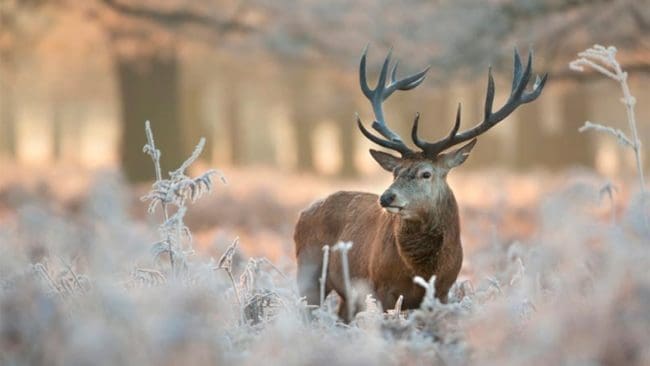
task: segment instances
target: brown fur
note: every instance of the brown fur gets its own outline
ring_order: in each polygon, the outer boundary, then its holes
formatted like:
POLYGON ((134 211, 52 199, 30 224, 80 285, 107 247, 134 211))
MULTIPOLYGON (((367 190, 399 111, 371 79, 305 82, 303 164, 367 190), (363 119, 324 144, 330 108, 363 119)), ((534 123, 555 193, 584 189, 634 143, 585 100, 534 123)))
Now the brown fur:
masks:
MULTIPOLYGON (((296 226, 294 236, 298 266, 298 282, 300 294, 306 297, 308 304, 317 304, 319 300, 319 279, 322 268, 322 247, 327 244, 331 246, 340 241, 352 241, 353 245, 348 255, 352 283, 363 281, 384 308, 392 308, 400 295, 404 296, 403 307, 407 309, 418 307, 424 295, 423 288, 413 283, 413 277, 418 275, 428 280, 432 275, 436 276, 436 295, 441 301, 446 301, 448 291, 457 278, 462 262, 458 209, 454 195, 444 180, 446 172, 433 183, 438 189, 425 205, 417 209, 417 215, 405 216, 388 212, 379 205, 377 195, 363 192, 337 192, 324 199, 313 204, 302 212, 296 226)), ((335 290, 343 300, 340 313, 345 320, 349 321, 345 315, 345 295, 340 253, 331 253, 329 262, 326 285, 326 293, 335 290)), ((419 162, 402 162, 397 169, 412 166, 419 162)), ((397 177, 390 189, 401 179, 397 177)), ((364 299, 363 292, 357 299, 364 299)), ((355 312, 361 309, 357 306, 355 312)))

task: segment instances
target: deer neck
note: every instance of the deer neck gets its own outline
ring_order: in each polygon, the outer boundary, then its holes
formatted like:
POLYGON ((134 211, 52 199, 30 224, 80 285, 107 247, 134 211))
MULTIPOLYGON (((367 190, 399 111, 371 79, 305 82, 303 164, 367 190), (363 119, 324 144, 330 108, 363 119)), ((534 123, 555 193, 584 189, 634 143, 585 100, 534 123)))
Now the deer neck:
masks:
POLYGON ((447 188, 442 194, 438 195, 431 205, 416 217, 407 219, 401 218, 396 221, 395 232, 399 254, 410 269, 417 275, 427 278, 431 276, 437 267, 440 254, 447 246, 456 245, 460 243, 458 207, 453 192, 447 188))

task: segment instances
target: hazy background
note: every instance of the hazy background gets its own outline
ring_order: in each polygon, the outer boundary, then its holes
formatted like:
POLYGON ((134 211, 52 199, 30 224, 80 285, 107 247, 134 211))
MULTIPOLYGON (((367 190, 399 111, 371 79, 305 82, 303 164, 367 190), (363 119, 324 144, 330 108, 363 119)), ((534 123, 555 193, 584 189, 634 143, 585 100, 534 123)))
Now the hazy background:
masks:
MULTIPOLYGON (((107 174, 122 171, 121 183, 151 181, 154 172, 149 157, 142 153, 145 120, 150 120, 162 155, 163 173, 176 167, 192 150, 201 135, 208 140, 199 168, 214 167, 222 170, 231 182, 190 212, 188 219, 199 243, 228 242, 236 235, 252 237, 241 241, 272 258, 279 257, 278 247, 291 257, 291 233, 298 211, 312 200, 339 189, 365 189, 379 194, 391 179, 371 159, 366 149, 372 145, 361 136, 353 120, 356 111, 368 125, 372 120, 371 108, 358 87, 358 61, 364 46, 369 45, 369 71, 373 80, 389 47, 393 47, 403 75, 432 66, 425 83, 413 91, 396 93, 385 105, 388 122, 407 139, 414 114, 420 111, 423 136, 440 138, 452 125, 457 103, 463 104, 463 129, 478 122, 483 108, 488 65, 492 65, 497 81, 497 105, 509 94, 514 47, 525 55, 530 47, 535 49, 534 71, 550 75, 545 91, 535 103, 526 105, 480 139, 470 159, 449 178, 460 203, 467 238, 484 238, 484 228, 494 226, 505 240, 529 234, 535 229, 535 209, 542 192, 566 181, 568 172, 593 172, 597 182, 628 180, 634 173, 633 155, 608 136, 576 131, 587 119, 628 130, 617 84, 598 75, 571 72, 566 63, 595 42, 617 46, 623 67, 630 72, 630 87, 639 101, 637 109, 641 141, 650 141, 650 89, 650 5, 648 1, 467 1, 344 1, 90 0, 80 1, 0 0, 0 213, 8 216, 33 199, 57 203, 64 212, 74 212, 107 174)), ((136 203, 146 186, 128 190, 134 216, 144 217, 144 207, 136 203)), ((625 183, 618 190, 626 195, 625 183)))
POLYGON ((633 152, 603 133, 576 131, 587 119, 629 132, 619 84, 599 74, 569 71, 568 62, 594 43, 619 47, 617 58, 629 73, 645 165, 650 170, 650 0, 407 0, 401 1, 169 0, 0 0, 0 365, 166 365, 311 364, 650 365, 650 278, 648 274, 650 200, 636 176, 633 152), (458 103, 463 102, 463 129, 478 123, 483 109, 488 66, 492 65, 496 80, 496 105, 500 105, 510 91, 513 49, 535 49, 534 72, 550 74, 543 94, 480 138, 469 160, 447 177, 459 205, 464 258, 461 273, 446 306, 426 299, 421 309, 407 314, 381 314, 367 298, 365 315, 352 327, 338 325, 327 304, 319 309, 316 322, 305 322, 306 309, 295 289, 295 253, 292 235, 298 212, 316 199, 341 189, 381 193, 393 178, 370 159, 367 142, 355 126, 355 111, 369 127, 373 114, 358 85, 358 61, 364 46, 369 47, 369 73, 372 82, 391 45, 403 76, 431 65, 427 79, 415 90, 394 94, 385 106, 388 121, 408 142, 414 114, 421 112, 420 132, 431 140, 448 132, 458 103), (167 223, 161 209, 149 214, 140 198, 150 190, 154 172, 150 157, 143 153, 145 120, 150 120, 166 174, 189 156, 201 135, 207 138, 206 150, 188 173, 192 178, 212 167, 224 172, 228 185, 216 179, 212 193, 178 212, 167 223), (163 249, 176 246, 173 266, 163 249))
MULTIPOLYGON (((433 65, 426 82, 415 91, 398 93, 386 104, 389 122, 405 134, 416 111, 421 112, 427 138, 439 137, 451 126, 457 102, 463 102, 463 125, 470 126, 479 120, 489 64, 497 75, 497 103, 508 96, 513 47, 525 53, 530 46, 535 47, 535 72, 550 74, 550 83, 538 102, 523 107, 511 118, 482 138, 468 165, 477 169, 496 165, 526 172, 537 168, 557 171, 580 164, 610 175, 626 173, 633 164, 613 140, 576 132, 588 118, 625 128, 624 111, 615 85, 601 78, 569 72, 566 62, 595 41, 618 46, 625 68, 631 71, 631 86, 639 101, 649 100, 650 42, 650 4, 646 1, 410 1, 395 3, 384 1, 252 1, 182 0, 154 1, 102 0, 80 1, 2 0, 0 7, 0 148, 4 163, 52 169, 54 163, 72 164, 81 168, 121 167, 132 182, 151 177, 148 157, 141 153, 144 120, 150 119, 169 168, 182 159, 202 135, 209 141, 205 161, 220 167, 266 166, 284 172, 302 172, 331 176, 355 176, 376 168, 366 152, 369 145, 354 126, 355 111, 369 124, 372 120, 370 107, 358 88, 358 60, 363 46, 370 44, 370 69, 374 76, 390 45, 401 62, 402 74, 433 65)), ((648 140, 650 104, 639 102, 638 109, 642 140, 648 140)))

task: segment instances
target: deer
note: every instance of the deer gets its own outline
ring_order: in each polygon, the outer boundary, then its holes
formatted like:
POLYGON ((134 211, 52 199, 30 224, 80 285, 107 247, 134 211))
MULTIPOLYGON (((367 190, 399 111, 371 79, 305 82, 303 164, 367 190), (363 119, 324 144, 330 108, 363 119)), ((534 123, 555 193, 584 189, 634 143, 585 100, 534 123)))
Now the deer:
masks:
MULTIPOLYGON (((391 308, 401 296, 403 310, 419 308, 424 295, 424 289, 413 282, 415 275, 427 279, 435 276, 435 296, 442 303, 447 303, 449 290, 456 280, 461 269, 463 259, 458 203, 446 179, 450 170, 463 164, 476 144, 478 137, 502 121, 521 105, 534 101, 542 93, 548 75, 536 76, 532 90, 526 90, 532 75, 532 49, 529 53, 525 69, 516 48, 514 52, 514 67, 511 91, 507 100, 498 110, 493 111, 495 83, 489 66, 483 120, 467 130, 459 132, 461 121, 461 104, 459 103, 453 128, 446 136, 432 143, 419 138, 418 129, 420 115, 416 112, 411 131, 411 139, 417 148, 413 149, 407 146, 399 135, 391 130, 384 117, 383 102, 396 91, 407 91, 415 88, 424 81, 429 68, 401 79, 397 78, 398 61, 393 65, 388 79, 392 50, 388 52, 380 71, 376 88, 371 89, 367 82, 366 63, 368 47, 362 53, 359 68, 359 81, 361 90, 370 103, 375 117, 372 127, 376 134, 366 128, 357 113, 356 123, 363 136, 379 146, 397 152, 399 156, 373 149, 368 150, 379 166, 393 175, 392 184, 379 196, 372 193, 352 191, 339 191, 313 203, 300 213, 294 232, 298 291, 309 305, 319 305, 320 295, 319 281, 323 267, 323 246, 344 242, 354 243, 347 253, 350 280, 355 283, 364 283, 365 291, 373 295, 383 309, 391 308)), ((325 293, 335 292, 340 296, 339 317, 348 323, 359 310, 356 299, 346 292, 341 256, 331 255, 326 273, 325 293), (349 301, 355 303, 348 312, 349 301)))

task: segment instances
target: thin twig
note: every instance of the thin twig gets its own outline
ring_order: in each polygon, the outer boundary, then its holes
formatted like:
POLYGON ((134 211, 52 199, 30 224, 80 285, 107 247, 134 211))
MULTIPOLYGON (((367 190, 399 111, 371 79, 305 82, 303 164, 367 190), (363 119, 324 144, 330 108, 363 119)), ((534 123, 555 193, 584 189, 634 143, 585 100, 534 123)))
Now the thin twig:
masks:
POLYGON ((399 319, 401 314, 403 299, 403 295, 400 295, 396 302, 393 310, 395 318, 395 319, 399 319))
POLYGON ((239 292, 232 273, 233 258, 237 247, 239 243, 239 238, 237 237, 233 242, 226 250, 219 260, 217 266, 218 269, 224 269, 227 273, 231 281, 233 289, 235 293, 236 298, 240 308, 240 312, 243 310, 242 303, 239 292))
MULTIPOLYGON (((145 123, 145 131, 147 139, 147 143, 144 147, 142 151, 151 156, 155 168, 156 182, 162 181, 162 175, 160 163, 161 151, 155 147, 155 142, 149 119, 145 123)), ((167 232, 166 241, 168 244, 168 249, 170 260, 171 273, 174 276, 176 272, 175 268, 172 239, 170 234, 167 232)), ((169 216, 167 204, 163 201, 161 204, 163 209, 165 223, 169 220, 169 216)))
POLYGON ((199 142, 195 147, 190 157, 183 162, 179 168, 175 171, 171 173, 171 175, 182 174, 186 171, 189 166, 196 161, 196 160, 202 152, 204 148, 205 144, 205 138, 201 137, 199 142))
POLYGON ((60 256, 59 255, 59 259, 66 268, 70 274, 71 274, 76 285, 81 292, 83 289, 83 288, 80 281, 78 277, 70 265, 60 256))
POLYGON ((35 270, 40 274, 42 278, 44 278, 48 284, 55 292, 60 293, 61 293, 61 289, 59 287, 51 277, 49 273, 45 267, 42 263, 36 263, 34 266, 35 270))
POLYGON ((579 132, 583 132, 587 131, 592 130, 600 132, 607 133, 615 137, 621 145, 630 147, 634 148, 634 143, 627 137, 623 131, 607 126, 589 121, 586 121, 584 125, 578 129, 579 132))
POLYGON ((319 304, 322 309, 325 299, 325 295, 326 281, 328 266, 329 258, 329 253, 330 249, 329 245, 324 245, 322 249, 323 253, 322 269, 321 273, 321 277, 319 278, 320 286, 320 293, 319 304))
POLYGON ((264 257, 262 257, 257 259, 258 263, 262 263, 267 265, 277 273, 285 280, 289 280, 289 278, 285 275, 283 271, 281 270, 274 264, 268 259, 264 257))
POLYGON ((585 65, 618 82, 621 88, 623 96, 621 100, 625 106, 628 125, 631 132, 631 138, 627 138, 620 130, 609 129, 604 126, 590 126, 592 128, 614 134, 619 140, 630 146, 634 151, 641 193, 641 203, 644 208, 642 213, 644 222, 646 228, 650 227, 650 219, 645 209, 647 197, 646 196, 646 187, 642 161, 641 142, 638 136, 635 113, 634 108, 636 104, 636 99, 631 93, 627 82, 628 78, 628 73, 624 71, 616 58, 617 49, 614 46, 606 47, 599 45, 595 45, 591 48, 578 54, 580 58, 571 62, 569 66, 572 70, 579 71, 584 71, 585 65))
POLYGON ((225 270, 229 277, 231 281, 232 286, 240 309, 242 309, 242 303, 238 289, 238 288, 235 282, 232 272, 229 268, 225 269, 225 270))

